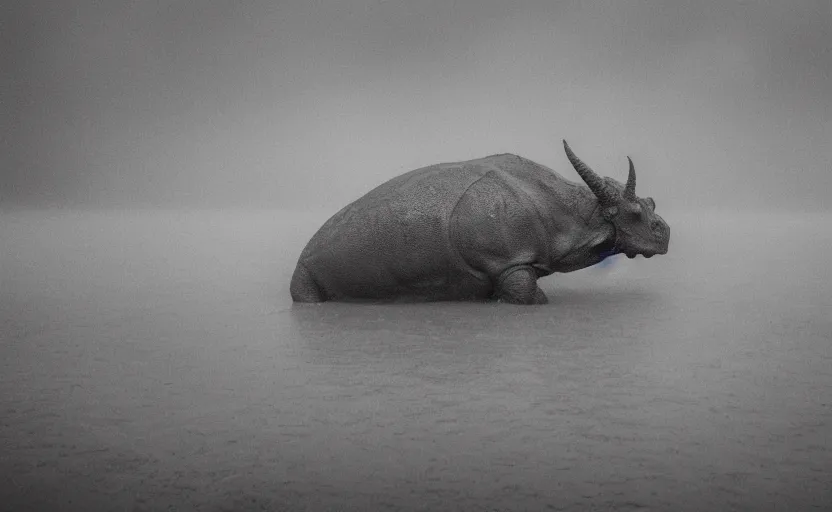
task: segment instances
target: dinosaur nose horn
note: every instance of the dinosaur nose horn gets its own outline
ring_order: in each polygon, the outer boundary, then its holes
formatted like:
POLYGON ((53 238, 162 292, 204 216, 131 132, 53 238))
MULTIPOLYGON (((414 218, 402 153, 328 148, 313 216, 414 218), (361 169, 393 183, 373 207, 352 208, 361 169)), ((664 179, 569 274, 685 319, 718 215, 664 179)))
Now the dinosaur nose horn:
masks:
POLYGON ((590 189, 598 198, 603 205, 612 205, 618 203, 616 195, 611 192, 602 178, 598 175, 588 166, 577 157, 572 151, 567 142, 563 140, 564 149, 569 160, 573 167, 590 189))
POLYGON ((629 162, 629 169, 628 178, 623 195, 624 198, 633 201, 637 199, 635 192, 636 182, 636 175, 633 163, 629 156, 627 158, 629 162))

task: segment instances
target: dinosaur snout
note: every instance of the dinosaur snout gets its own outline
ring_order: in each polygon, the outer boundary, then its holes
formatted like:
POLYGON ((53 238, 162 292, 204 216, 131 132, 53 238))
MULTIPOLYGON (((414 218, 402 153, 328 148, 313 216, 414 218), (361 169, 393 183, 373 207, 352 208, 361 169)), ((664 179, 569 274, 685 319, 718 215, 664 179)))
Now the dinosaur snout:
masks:
POLYGON ((656 219, 651 222, 650 227, 653 234, 659 241, 659 249, 653 254, 667 254, 669 245, 670 231, 669 227, 666 223, 659 219, 656 219))
POLYGON ((662 236, 664 231, 664 227, 662 222, 658 220, 653 220, 650 225, 650 228, 653 233, 657 236, 662 236))

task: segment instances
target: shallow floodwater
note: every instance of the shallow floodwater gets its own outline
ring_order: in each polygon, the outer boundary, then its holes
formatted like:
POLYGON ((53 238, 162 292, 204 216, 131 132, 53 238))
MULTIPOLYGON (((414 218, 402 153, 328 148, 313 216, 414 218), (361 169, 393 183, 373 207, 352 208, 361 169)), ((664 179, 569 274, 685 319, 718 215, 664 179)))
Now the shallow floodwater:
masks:
POLYGON ((292 306, 287 286, 299 251, 327 215, 299 215, 275 210, 256 212, 217 211, 15 212, 0 215, 0 444, 0 510, 475 510, 832 510, 832 215, 664 215, 672 230, 670 254, 649 259, 616 257, 609 264, 541 280, 551 304, 529 307, 484 303, 385 304, 334 304, 292 306))

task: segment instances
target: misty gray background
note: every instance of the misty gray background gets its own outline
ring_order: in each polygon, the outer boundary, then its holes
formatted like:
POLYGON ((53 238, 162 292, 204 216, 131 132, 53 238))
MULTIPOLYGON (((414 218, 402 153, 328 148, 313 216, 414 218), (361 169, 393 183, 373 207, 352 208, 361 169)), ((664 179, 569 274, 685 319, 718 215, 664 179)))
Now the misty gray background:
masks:
POLYGON ((0 8, 0 143, 0 447, 0 510, 544 510, 831 510, 832 283, 827 259, 832 250, 832 127, 832 2, 644 2, 302 1, 37 2, 19 1, 0 8), (589 269, 539 280, 551 303, 537 308, 485 303, 292 305, 288 287, 300 250, 328 216, 374 186, 411 168, 505 152, 518 153, 578 180, 562 152, 561 138, 600 173, 624 180, 628 154, 638 167, 638 194, 654 197, 672 232, 669 253, 653 259, 614 257, 589 269))
POLYGON ((828 1, 601 1, 549 2, 348 0, 335 2, 285 1, 48 2, 37 0, 3 6, 2 37, 2 204, 44 206, 247 206, 335 210, 390 177, 420 166, 505 152, 521 154, 577 180, 561 151, 560 138, 567 138, 577 153, 598 171, 623 180, 628 154, 639 170, 639 193, 655 197, 660 209, 738 208, 805 211, 827 209, 832 180, 832 4, 828 1))

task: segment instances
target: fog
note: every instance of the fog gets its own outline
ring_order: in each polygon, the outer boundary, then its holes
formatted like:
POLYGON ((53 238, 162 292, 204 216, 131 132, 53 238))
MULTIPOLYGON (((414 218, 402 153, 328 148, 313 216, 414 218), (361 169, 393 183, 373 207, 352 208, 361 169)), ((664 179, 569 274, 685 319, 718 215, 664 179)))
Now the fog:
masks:
POLYGON ((829 392, 832 387, 832 282, 824 278, 832 245, 832 50, 831 2, 599 1, 501 3, 496 1, 231 1, 51 2, 36 0, 4 7, 0 21, 0 401, 0 475, 0 503, 12 510, 506 510, 791 510, 830 509, 829 392), (563 153, 562 138, 599 173, 625 180, 629 155, 638 169, 638 194, 654 197, 673 234, 668 254, 651 259, 614 256, 584 271, 550 276, 538 281, 551 303, 530 308, 497 303, 293 304, 288 287, 302 248, 327 217, 377 184, 417 167, 511 151, 579 180, 563 153))
POLYGON ((628 154, 639 172, 639 193, 655 197, 661 209, 827 210, 832 178, 832 5, 827 0, 779 2, 647 1, 544 2, 351 0, 334 2, 287 1, 49 2, 38 0, 5 7, 2 35, 2 204, 42 207, 269 207, 334 211, 382 181, 416 167, 506 152, 521 154, 576 180, 559 143, 563 137, 598 172, 624 180, 628 154))

